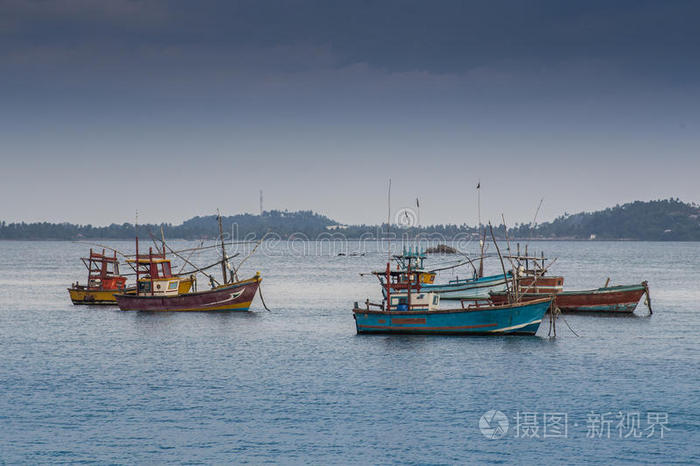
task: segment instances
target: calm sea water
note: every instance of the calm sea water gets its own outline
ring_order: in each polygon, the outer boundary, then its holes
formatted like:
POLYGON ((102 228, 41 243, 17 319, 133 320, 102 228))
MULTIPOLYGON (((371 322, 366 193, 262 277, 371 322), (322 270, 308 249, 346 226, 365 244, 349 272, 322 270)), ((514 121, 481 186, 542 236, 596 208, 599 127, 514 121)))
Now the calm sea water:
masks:
MULTIPOLYGON (((700 463, 700 243, 587 242, 538 243, 550 257, 560 257, 551 272, 565 274, 567 288, 599 287, 610 276, 614 284, 650 281, 655 315, 649 317, 643 303, 631 317, 565 316, 578 338, 560 320, 557 339, 547 337, 548 324, 543 324, 536 337, 357 336, 350 311, 353 301, 380 296, 376 280, 358 273, 382 267, 386 256, 369 243, 365 257, 337 257, 338 245, 328 248, 314 243, 261 250, 243 266, 243 275, 263 272, 263 295, 272 312, 265 312, 257 297, 251 314, 122 313, 115 308, 71 306, 65 287, 75 280, 85 281, 85 270, 77 258, 86 254, 87 245, 62 242, 0 242, 0 463, 85 462, 110 463, 180 462, 197 463, 251 462, 318 463, 481 463, 485 462, 562 463, 700 463), (480 417, 489 410, 502 411, 508 421, 508 430, 501 439, 486 439, 479 427, 480 417), (634 426, 639 412, 639 436, 624 437, 634 426), (618 412, 632 421, 620 426, 618 412)), ((213 262, 214 252, 193 256, 200 265, 213 262)), ((110 242, 112 246, 130 252, 132 243, 110 242)), ((350 252, 362 247, 358 242, 343 246, 350 252)), ((196 244, 178 241, 178 248, 196 244)))

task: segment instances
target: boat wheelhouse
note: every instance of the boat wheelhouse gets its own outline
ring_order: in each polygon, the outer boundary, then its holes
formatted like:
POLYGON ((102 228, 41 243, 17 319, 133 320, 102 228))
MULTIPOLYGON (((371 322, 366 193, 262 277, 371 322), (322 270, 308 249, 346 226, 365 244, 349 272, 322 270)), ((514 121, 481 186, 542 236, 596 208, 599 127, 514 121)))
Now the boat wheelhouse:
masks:
POLYGON ((167 258, 164 252, 160 252, 154 253, 150 247, 148 254, 138 254, 138 247, 136 257, 127 259, 127 263, 132 264, 136 271, 136 281, 137 285, 136 294, 140 295, 161 296, 175 296, 182 293, 187 293, 194 284, 194 278, 175 275, 172 272, 171 260, 167 258))
POLYGON ((76 281, 68 290, 71 300, 76 305, 85 304, 116 305, 116 300, 113 294, 125 292, 127 278, 119 273, 119 262, 116 255, 116 250, 111 256, 106 254, 104 248, 100 254, 90 249, 89 256, 81 259, 88 271, 87 284, 83 286, 76 281))

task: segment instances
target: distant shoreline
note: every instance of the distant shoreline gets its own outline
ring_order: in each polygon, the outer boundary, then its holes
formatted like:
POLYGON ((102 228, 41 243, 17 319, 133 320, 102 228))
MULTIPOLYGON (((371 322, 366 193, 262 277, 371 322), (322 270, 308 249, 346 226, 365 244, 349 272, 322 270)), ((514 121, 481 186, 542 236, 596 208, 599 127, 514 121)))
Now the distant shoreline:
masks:
MULTIPOLYGON (((549 242, 571 242, 594 243, 619 242, 674 243, 698 243, 700 240, 676 240, 672 239, 666 240, 630 239, 596 239, 566 238, 510 238, 510 243, 549 242)), ((68 242, 75 243, 108 242, 134 242, 133 238, 94 238, 72 239, 16 238, 8 239, 4 238, 0 238, 0 242, 68 242)), ((295 238, 267 239, 263 241, 300 242, 331 242, 354 241, 381 242, 387 240, 353 237, 341 239, 335 239, 331 238, 319 239, 305 239, 295 238)), ((171 237, 166 241, 188 241, 195 242, 203 240, 208 241, 215 241, 219 239, 215 238, 198 238, 194 239, 171 237)), ((406 240, 400 238, 391 239, 392 243, 404 241, 415 241, 415 238, 409 238, 406 240)), ((429 239, 421 239, 426 243, 438 243, 443 240, 429 239)), ((504 238, 496 238, 499 244, 507 240, 504 238)), ((486 243, 493 243, 491 239, 487 239, 486 243)), ((447 242, 460 241, 447 239, 447 242)), ((232 241, 247 241, 243 239, 234 240, 232 241)))
MULTIPOLYGON (((700 241, 700 205, 682 202, 678 198, 645 202, 637 201, 594 212, 583 212, 571 215, 566 213, 552 221, 538 224, 493 225, 493 234, 500 240, 523 241, 700 241)), ((240 214, 220 218, 225 237, 257 240, 269 234, 283 240, 292 238, 296 240, 312 239, 321 240, 347 239, 380 241, 388 232, 399 241, 402 237, 417 238, 427 241, 479 241, 487 225, 476 226, 449 224, 420 225, 414 211, 404 208, 397 212, 391 224, 367 225, 343 224, 326 216, 310 211, 265 211, 258 215, 240 214)), ((193 217, 177 225, 167 223, 138 225, 127 223, 99 226, 42 222, 27 223, 23 222, 8 223, 0 220, 0 240, 55 240, 59 241, 128 240, 137 235, 142 238, 160 237, 160 231, 164 230, 166 238, 190 239, 194 240, 218 238, 219 232, 219 221, 216 215, 193 217)))

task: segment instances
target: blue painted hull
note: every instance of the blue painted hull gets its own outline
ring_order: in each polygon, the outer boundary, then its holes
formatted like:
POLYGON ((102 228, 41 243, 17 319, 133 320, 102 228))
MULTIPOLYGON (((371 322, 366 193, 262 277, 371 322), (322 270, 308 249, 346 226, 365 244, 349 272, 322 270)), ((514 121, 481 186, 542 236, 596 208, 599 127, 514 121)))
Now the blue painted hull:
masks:
POLYGON ((440 295, 440 299, 488 299, 490 292, 506 291, 506 276, 502 274, 475 279, 453 280, 444 284, 425 284, 421 286, 421 290, 427 292, 434 292, 440 295))
POLYGON ((544 315, 552 302, 551 298, 502 306, 494 306, 466 309, 442 309, 430 311, 390 312, 355 308, 353 311, 358 334, 381 333, 460 335, 501 334, 519 334, 534 335, 537 331, 544 315))

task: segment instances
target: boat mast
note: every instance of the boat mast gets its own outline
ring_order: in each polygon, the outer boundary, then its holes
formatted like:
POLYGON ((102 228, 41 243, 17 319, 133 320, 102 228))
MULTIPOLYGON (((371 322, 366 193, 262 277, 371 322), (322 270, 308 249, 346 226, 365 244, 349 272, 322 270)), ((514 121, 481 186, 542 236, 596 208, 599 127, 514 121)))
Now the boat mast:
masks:
POLYGON ((391 262, 391 245, 390 228, 391 206, 391 178, 389 178, 388 191, 388 203, 387 226, 387 230, 388 252, 388 262, 391 262))
POLYGON ((227 276, 226 266, 227 262, 227 258, 225 249, 225 245, 223 235, 222 218, 218 209, 217 208, 217 213, 219 230, 221 243, 222 260, 221 264, 223 281, 224 284, 228 283, 227 276))
POLYGON ((139 294, 139 290, 138 288, 140 278, 140 274, 139 253, 139 245, 138 236, 137 234, 135 238, 136 256, 136 277, 137 295, 139 294))
POLYGON ((387 303, 386 310, 389 311, 391 310, 391 279, 390 262, 387 262, 386 271, 386 295, 387 303))
POLYGON ((386 291, 387 303, 386 310, 389 311, 391 310, 391 275, 390 271, 391 265, 391 247, 390 228, 391 206, 391 178, 389 178, 388 189, 388 193, 387 228, 388 256, 386 270, 386 291))
POLYGON ((154 289, 153 270, 154 272, 153 258, 152 247, 149 247, 149 268, 150 286, 151 296, 155 295, 154 294, 154 289))
POLYGON ((483 270, 484 250, 486 235, 485 228, 482 228, 480 213, 480 178, 477 185, 478 209, 478 226, 480 237, 480 262, 479 267, 478 278, 483 277, 483 270), (483 235, 481 234, 483 229, 483 235))
POLYGON ((491 223, 489 221, 489 227, 492 239, 498 255, 502 268, 503 274, 505 279, 506 291, 508 298, 509 303, 513 303, 512 302, 513 297, 509 288, 507 276, 502 256, 495 237, 491 223))
POLYGON ((411 309, 412 280, 411 271, 411 259, 409 256, 408 263, 407 275, 408 281, 408 292, 407 301, 408 311, 412 310, 411 309))

